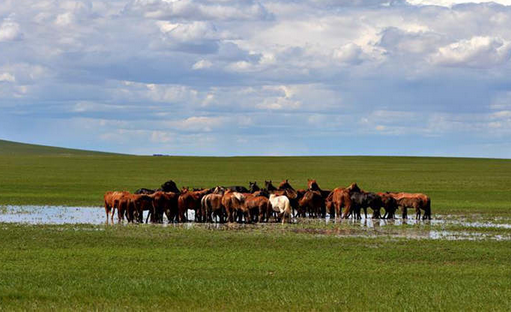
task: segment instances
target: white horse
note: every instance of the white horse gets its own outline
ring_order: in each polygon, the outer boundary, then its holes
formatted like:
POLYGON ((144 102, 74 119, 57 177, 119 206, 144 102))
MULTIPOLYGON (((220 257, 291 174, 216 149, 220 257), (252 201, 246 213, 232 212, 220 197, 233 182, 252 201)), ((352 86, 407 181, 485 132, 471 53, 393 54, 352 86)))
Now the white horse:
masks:
POLYGON ((288 218, 290 223, 291 221, 291 206, 288 197, 282 195, 280 196, 273 194, 271 194, 269 198, 270 204, 271 204, 272 210, 279 213, 279 217, 282 219, 282 223, 284 223, 286 218, 288 218))

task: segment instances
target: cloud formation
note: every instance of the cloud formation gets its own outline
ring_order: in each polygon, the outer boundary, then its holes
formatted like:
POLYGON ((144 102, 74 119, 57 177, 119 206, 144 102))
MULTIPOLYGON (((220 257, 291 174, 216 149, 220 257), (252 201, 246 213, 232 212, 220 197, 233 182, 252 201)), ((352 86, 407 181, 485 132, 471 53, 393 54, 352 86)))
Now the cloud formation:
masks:
POLYGON ((0 138, 64 146, 145 154, 153 153, 206 155, 275 154, 391 154, 511 157, 507 138, 511 132, 510 60, 511 54, 511 1, 504 0, 491 2, 451 0, 409 0, 305 1, 115 0, 18 1, 6 0, 0 7, 0 110, 0 138))

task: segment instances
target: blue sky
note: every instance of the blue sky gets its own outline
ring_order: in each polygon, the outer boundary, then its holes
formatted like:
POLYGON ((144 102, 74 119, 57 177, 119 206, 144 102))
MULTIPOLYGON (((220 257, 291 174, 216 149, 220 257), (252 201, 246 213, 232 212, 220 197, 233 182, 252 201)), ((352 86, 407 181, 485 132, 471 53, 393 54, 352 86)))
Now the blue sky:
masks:
POLYGON ((208 155, 414 155, 492 157, 511 158, 511 0, 487 3, 441 0, 406 0, 210 1, 169 0, 99 1, 29 1, 3 0, 0 7, 0 139, 69 147, 139 154, 208 155))

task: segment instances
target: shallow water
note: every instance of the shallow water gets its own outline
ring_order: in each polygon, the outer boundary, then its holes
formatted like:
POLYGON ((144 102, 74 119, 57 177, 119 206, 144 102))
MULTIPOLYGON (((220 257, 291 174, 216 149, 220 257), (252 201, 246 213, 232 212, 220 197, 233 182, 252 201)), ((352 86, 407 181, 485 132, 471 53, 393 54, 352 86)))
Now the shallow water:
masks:
MULTIPOLYGON (((403 237, 413 239, 471 240, 491 239, 496 240, 511 240, 510 234, 493 231, 489 233, 481 233, 473 230, 488 228, 503 229, 511 229, 511 218, 499 217, 493 218, 480 215, 459 216, 451 215, 436 215, 433 220, 400 219, 373 219, 369 216, 360 220, 322 219, 313 219, 305 218, 292 220, 298 226, 290 231, 315 235, 326 235, 360 237, 403 237), (445 226, 459 226, 471 229, 470 231, 462 231, 444 230, 445 226), (322 228, 317 225, 327 225, 331 228, 322 228)), ((41 224, 92 224, 97 225, 106 223, 106 216, 103 207, 74 207, 52 206, 0 206, 0 223, 41 224)), ((195 224, 190 222, 183 224, 166 223, 162 226, 191 228, 196 226, 214 229, 231 230, 270 229, 279 228, 280 224, 274 223, 246 224, 195 224)), ((189 218, 193 220, 195 212, 189 211, 189 218)))

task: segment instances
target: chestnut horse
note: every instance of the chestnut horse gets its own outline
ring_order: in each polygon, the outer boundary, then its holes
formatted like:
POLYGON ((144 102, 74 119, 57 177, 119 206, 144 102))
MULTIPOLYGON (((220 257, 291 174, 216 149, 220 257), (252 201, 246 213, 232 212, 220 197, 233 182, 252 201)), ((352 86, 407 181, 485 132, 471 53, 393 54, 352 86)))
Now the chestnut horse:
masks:
POLYGON ((224 208, 222 204, 223 193, 221 194, 215 193, 211 193, 213 194, 208 194, 204 196, 201 200, 201 206, 202 220, 205 222, 212 222, 217 215, 221 224, 225 222, 224 213, 224 208))
POLYGON ((225 208, 227 214, 227 218, 228 222, 233 222, 236 215, 237 222, 238 220, 240 223, 244 215, 247 222, 251 222, 251 218, 250 211, 247 207, 245 203, 246 197, 242 193, 233 191, 229 188, 224 194, 222 198, 222 204, 225 208))
POLYGON ((132 222, 136 221, 141 223, 143 220, 143 211, 148 210, 154 217, 154 208, 152 203, 153 199, 147 195, 143 194, 126 194, 119 199, 119 212, 117 212, 121 214, 121 218, 125 211, 128 222, 132 222))
POLYGON ((203 221, 201 213, 201 201, 202 197, 212 192, 212 189, 205 189, 198 191, 190 191, 184 187, 179 195, 178 202, 178 222, 185 222, 189 219, 185 217, 185 213, 187 214, 188 210, 195 210, 195 220, 199 222, 203 221))
POLYGON ((109 218, 110 213, 111 215, 111 221, 113 225, 113 220, 116 208, 117 210, 119 222, 121 219, 122 214, 120 214, 119 209, 119 201, 122 196, 129 194, 130 193, 125 191, 119 192, 115 191, 117 192, 106 192, 104 195, 104 201, 106 216, 106 221, 108 224, 109 218))
POLYGON ((261 191, 257 191, 256 193, 246 195, 245 203, 248 209, 251 213, 253 222, 263 222, 268 220, 269 201, 267 196, 264 196, 265 193, 261 191))
POLYGON ((430 198, 426 195, 421 193, 389 193, 396 201, 398 205, 402 210, 402 215, 403 219, 407 218, 407 208, 414 208, 416 212, 416 219, 421 219, 421 209, 425 211, 422 220, 427 219, 431 220, 431 202, 430 198))
POLYGON ((345 188, 338 187, 331 191, 326 200, 326 206, 328 210, 335 210, 336 217, 340 217, 346 219, 351 215, 352 209, 351 193, 356 192, 361 190, 356 183, 352 183, 349 187, 345 188), (341 208, 345 208, 344 209, 341 214, 341 208))

